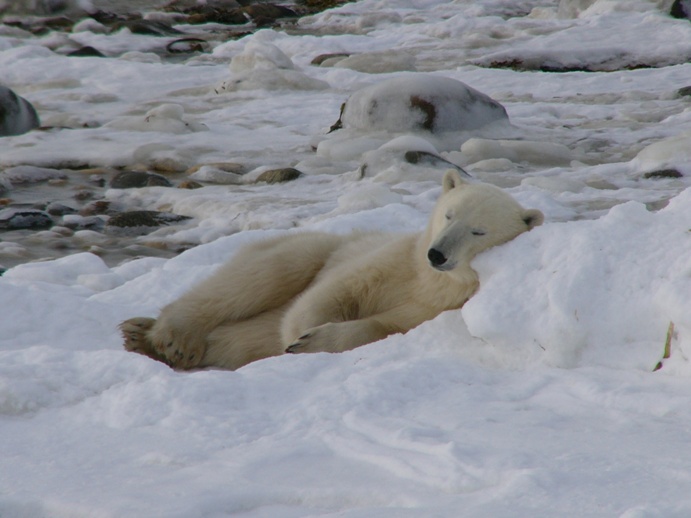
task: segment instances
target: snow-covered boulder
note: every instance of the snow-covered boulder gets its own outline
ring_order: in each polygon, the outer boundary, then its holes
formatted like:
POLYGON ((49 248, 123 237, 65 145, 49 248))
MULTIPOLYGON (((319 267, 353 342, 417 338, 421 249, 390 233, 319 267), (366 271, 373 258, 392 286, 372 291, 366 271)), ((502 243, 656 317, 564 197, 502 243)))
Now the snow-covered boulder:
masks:
POLYGON ((412 74, 387 80, 358 90, 349 97, 343 108, 339 122, 341 127, 365 130, 382 130, 394 132, 415 131, 425 130, 434 133, 449 131, 464 131, 476 129, 497 121, 508 121, 508 116, 503 106, 495 100, 459 81, 449 78, 425 74, 412 74))
POLYGON ((246 45, 243 51, 233 57, 229 66, 232 77, 216 87, 218 93, 229 91, 262 89, 267 90, 322 90, 329 87, 328 83, 308 76, 296 68, 291 59, 273 44, 255 40, 251 40, 246 45))
POLYGON ((635 169, 643 172, 647 172, 667 168, 679 170, 684 174, 691 174, 691 132, 686 132, 679 135, 658 141, 647 146, 640 151, 632 163, 635 169))

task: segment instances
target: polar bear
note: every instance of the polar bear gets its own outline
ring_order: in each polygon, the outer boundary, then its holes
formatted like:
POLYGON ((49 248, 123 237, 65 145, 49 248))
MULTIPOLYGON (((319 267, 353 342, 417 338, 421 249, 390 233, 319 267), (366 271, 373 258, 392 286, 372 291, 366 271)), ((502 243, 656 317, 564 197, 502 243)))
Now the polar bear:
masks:
POLYGON ((471 266, 471 260, 482 251, 508 241, 542 223, 544 218, 540 210, 523 208, 511 196, 495 186, 467 182, 456 170, 449 170, 442 180, 442 192, 425 231, 413 234, 357 233, 345 235, 309 232, 286 235, 252 244, 240 250, 230 262, 221 267, 209 278, 163 309, 157 319, 139 317, 125 321, 120 325, 127 350, 144 354, 178 369, 213 367, 233 370, 256 360, 285 353, 342 352, 379 340, 393 333, 404 333, 446 310, 460 308, 479 287, 478 276, 471 266))

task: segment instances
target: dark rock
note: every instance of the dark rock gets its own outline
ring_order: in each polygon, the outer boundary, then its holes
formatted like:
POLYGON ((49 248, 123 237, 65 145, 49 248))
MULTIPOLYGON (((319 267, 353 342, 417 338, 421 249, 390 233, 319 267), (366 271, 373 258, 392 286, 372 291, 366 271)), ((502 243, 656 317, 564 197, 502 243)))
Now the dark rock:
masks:
POLYGON ((183 180, 178 186, 178 188, 183 189, 189 189, 189 190, 202 188, 204 186, 203 185, 193 180, 183 180))
POLYGON ((654 171, 643 174, 643 178, 648 179, 671 178, 682 178, 684 175, 676 169, 665 169, 663 170, 654 171))
POLYGON ((0 229, 8 230, 31 229, 31 230, 46 229, 52 227, 54 223, 53 219, 47 212, 38 210, 28 210, 7 208, 9 209, 0 210, 0 229))
POLYGON ((197 52, 204 52, 209 50, 209 45, 206 40, 199 38, 183 38, 171 42, 166 45, 166 50, 172 54, 181 54, 197 52))
POLYGON ((146 172, 136 171, 124 171, 117 174, 111 179, 110 184, 111 188, 121 189, 136 188, 151 186, 158 186, 171 187, 172 185, 168 179, 161 175, 146 172))
POLYGON ((238 2, 232 1, 211 1, 202 3, 185 1, 170 2, 165 9, 186 14, 190 24, 217 23, 231 25, 244 25, 251 20, 258 26, 264 26, 273 24, 279 19, 299 16, 293 9, 279 5, 268 3, 238 2))
POLYGON ((88 230, 100 232, 105 228, 105 221, 103 218, 96 216, 75 216, 71 215, 62 220, 62 226, 75 231, 84 230, 88 230))
POLYGON ((77 57, 105 57, 105 55, 95 48, 90 46, 85 46, 70 52, 66 56, 77 57))
POLYGON ((423 151, 406 151, 403 158, 409 163, 414 164, 429 165, 435 167, 441 166, 454 168, 455 169, 462 173, 462 175, 468 178, 472 177, 463 168, 439 156, 429 152, 423 151))
POLYGON ((70 28, 74 25, 74 21, 68 17, 62 16, 57 17, 53 17, 42 19, 41 22, 44 27, 51 30, 64 30, 70 28))
POLYGON ((52 216, 61 216, 71 214, 76 214, 78 211, 74 208, 59 202, 51 202, 45 207, 45 211, 49 213, 52 216))
POLYGON ((677 92, 679 96, 691 96, 691 86, 687 86, 687 87, 680 88, 677 92))
POLYGON ((287 182, 299 178, 303 173, 296 169, 292 168, 282 168, 278 169, 268 170, 262 173, 257 177, 256 182, 265 182, 270 184, 287 182))
POLYGON ((233 8, 229 9, 206 4, 200 4, 181 11, 188 15, 188 23, 192 24, 215 23, 234 25, 242 25, 248 22, 247 17, 240 8, 233 8))
POLYGON ((128 236, 143 235, 151 232, 162 226, 166 226, 172 224, 191 219, 190 217, 164 212, 140 210, 141 211, 130 211, 119 214, 110 218, 105 228, 106 234, 128 236))
POLYGON ((125 17, 112 12, 98 10, 90 13, 90 17, 100 23, 104 25, 111 25, 119 23, 124 23, 128 19, 125 17))
POLYGON ((343 128, 343 120, 342 122, 344 112, 346 107, 346 103, 342 103, 340 107, 339 117, 337 121, 333 124, 331 125, 329 130, 328 133, 331 133, 338 130, 343 128))
POLYGON ((354 0, 298 0, 298 4, 305 7, 310 14, 318 13, 322 11, 340 6, 352 1, 354 0))
POLYGON ((435 106, 432 102, 428 101, 417 95, 410 96, 410 106, 421 111, 425 115, 424 121, 421 122, 421 126, 426 130, 431 131, 434 129, 435 121, 437 117, 437 110, 435 106))
POLYGON ((25 99, 19 96, 9 88, 0 85, 0 137, 18 135, 25 133, 40 126, 40 121, 37 112, 31 103, 25 99))
MULTIPOLYGON (((201 2, 197 0, 171 0, 164 5, 163 9, 167 11, 184 12, 200 7, 201 2)), ((232 0, 205 0, 203 5, 213 8, 229 10, 232 9, 236 9, 247 4, 232 0)))
POLYGON ((687 19, 691 20, 691 0, 675 0, 671 8, 670 12, 671 16, 681 19, 687 19))
POLYGON ((91 199, 96 195, 93 191, 86 189, 79 189, 73 196, 73 198, 79 201, 85 201, 91 199))
POLYGON ((185 34, 180 31, 165 23, 160 21, 139 19, 141 20, 133 20, 125 22, 123 25, 135 34, 162 36, 185 34))
POLYGON ((107 183, 105 178, 99 175, 90 175, 88 179, 89 183, 90 183, 98 187, 105 187, 106 183, 107 183))
POLYGON ((82 208, 78 213, 82 216, 107 215, 114 215, 122 211, 115 207, 116 203, 108 200, 97 200, 88 204, 82 208))
POLYGON ((296 17, 298 16, 296 12, 289 8, 277 5, 266 3, 268 4, 254 4, 243 8, 242 11, 251 18, 254 23, 258 26, 266 26, 275 23, 277 19, 284 18, 296 17))
POLYGON ((328 53, 326 54, 321 54, 312 59, 311 65, 319 66, 326 61, 330 59, 339 58, 347 58, 352 54, 346 53, 328 53))

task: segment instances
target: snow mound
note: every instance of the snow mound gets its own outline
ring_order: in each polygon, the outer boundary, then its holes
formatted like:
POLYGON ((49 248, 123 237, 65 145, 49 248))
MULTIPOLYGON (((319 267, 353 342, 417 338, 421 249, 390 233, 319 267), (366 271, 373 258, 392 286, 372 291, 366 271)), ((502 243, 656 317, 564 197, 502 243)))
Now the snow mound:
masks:
POLYGON ((680 169, 682 173, 691 174, 691 132, 687 132, 683 134, 656 142, 647 146, 639 152, 633 162, 634 166, 640 170, 648 172, 655 169, 672 168, 680 169))
POLYGON ((514 163, 525 162, 546 166, 568 165, 573 158, 571 150, 566 145, 549 142, 526 141, 510 140, 493 140, 478 138, 471 138, 461 146, 461 152, 467 164, 492 159, 507 159, 514 163))
POLYGON ((506 245, 487 252, 476 259, 473 265, 480 275, 481 289, 461 310, 471 334, 492 344, 495 353, 505 362, 533 361, 540 358, 547 364, 562 367, 596 365, 627 369, 652 370, 662 356, 668 327, 672 321, 677 331, 671 363, 691 356, 691 316, 685 310, 691 290, 691 236, 688 223, 691 219, 691 189, 687 189, 656 214, 648 211, 642 203, 632 202, 617 206, 601 219, 544 225, 506 245), (646 291, 647 297, 637 296, 641 289, 646 291))
POLYGON ((171 103, 165 103, 148 111, 143 117, 131 116, 120 117, 106 124, 107 127, 124 131, 140 131, 144 132, 148 131, 175 134, 182 134, 203 131, 208 131, 208 127, 204 124, 185 120, 183 106, 171 103))
POLYGON ((310 77, 297 69, 289 57, 276 46, 270 43, 252 39, 246 45, 242 52, 233 57, 229 66, 231 73, 231 78, 223 82, 214 89, 218 92, 229 92, 243 90, 283 90, 323 90, 329 88, 329 84, 324 81, 310 77))
POLYGON ((369 151, 363 154, 360 170, 363 177, 372 177, 374 181, 395 184, 407 181, 422 181, 431 180, 436 184, 440 183, 445 172, 449 169, 456 169, 470 181, 471 177, 457 165, 443 158, 434 146, 426 139, 410 135, 405 135, 396 138, 374 150, 369 151))

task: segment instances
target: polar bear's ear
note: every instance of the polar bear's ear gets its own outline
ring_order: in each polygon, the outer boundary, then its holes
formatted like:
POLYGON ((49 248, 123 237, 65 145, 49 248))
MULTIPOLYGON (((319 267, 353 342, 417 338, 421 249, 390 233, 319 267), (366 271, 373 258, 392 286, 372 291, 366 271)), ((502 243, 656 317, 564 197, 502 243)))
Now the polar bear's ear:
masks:
POLYGON ((528 209, 523 211, 522 218, 529 230, 537 226, 541 225, 544 221, 544 216, 542 212, 536 209, 528 209))
POLYGON ((467 183, 462 177, 458 171, 454 169, 448 169, 445 174, 442 181, 443 192, 445 193, 453 189, 461 186, 467 183))

